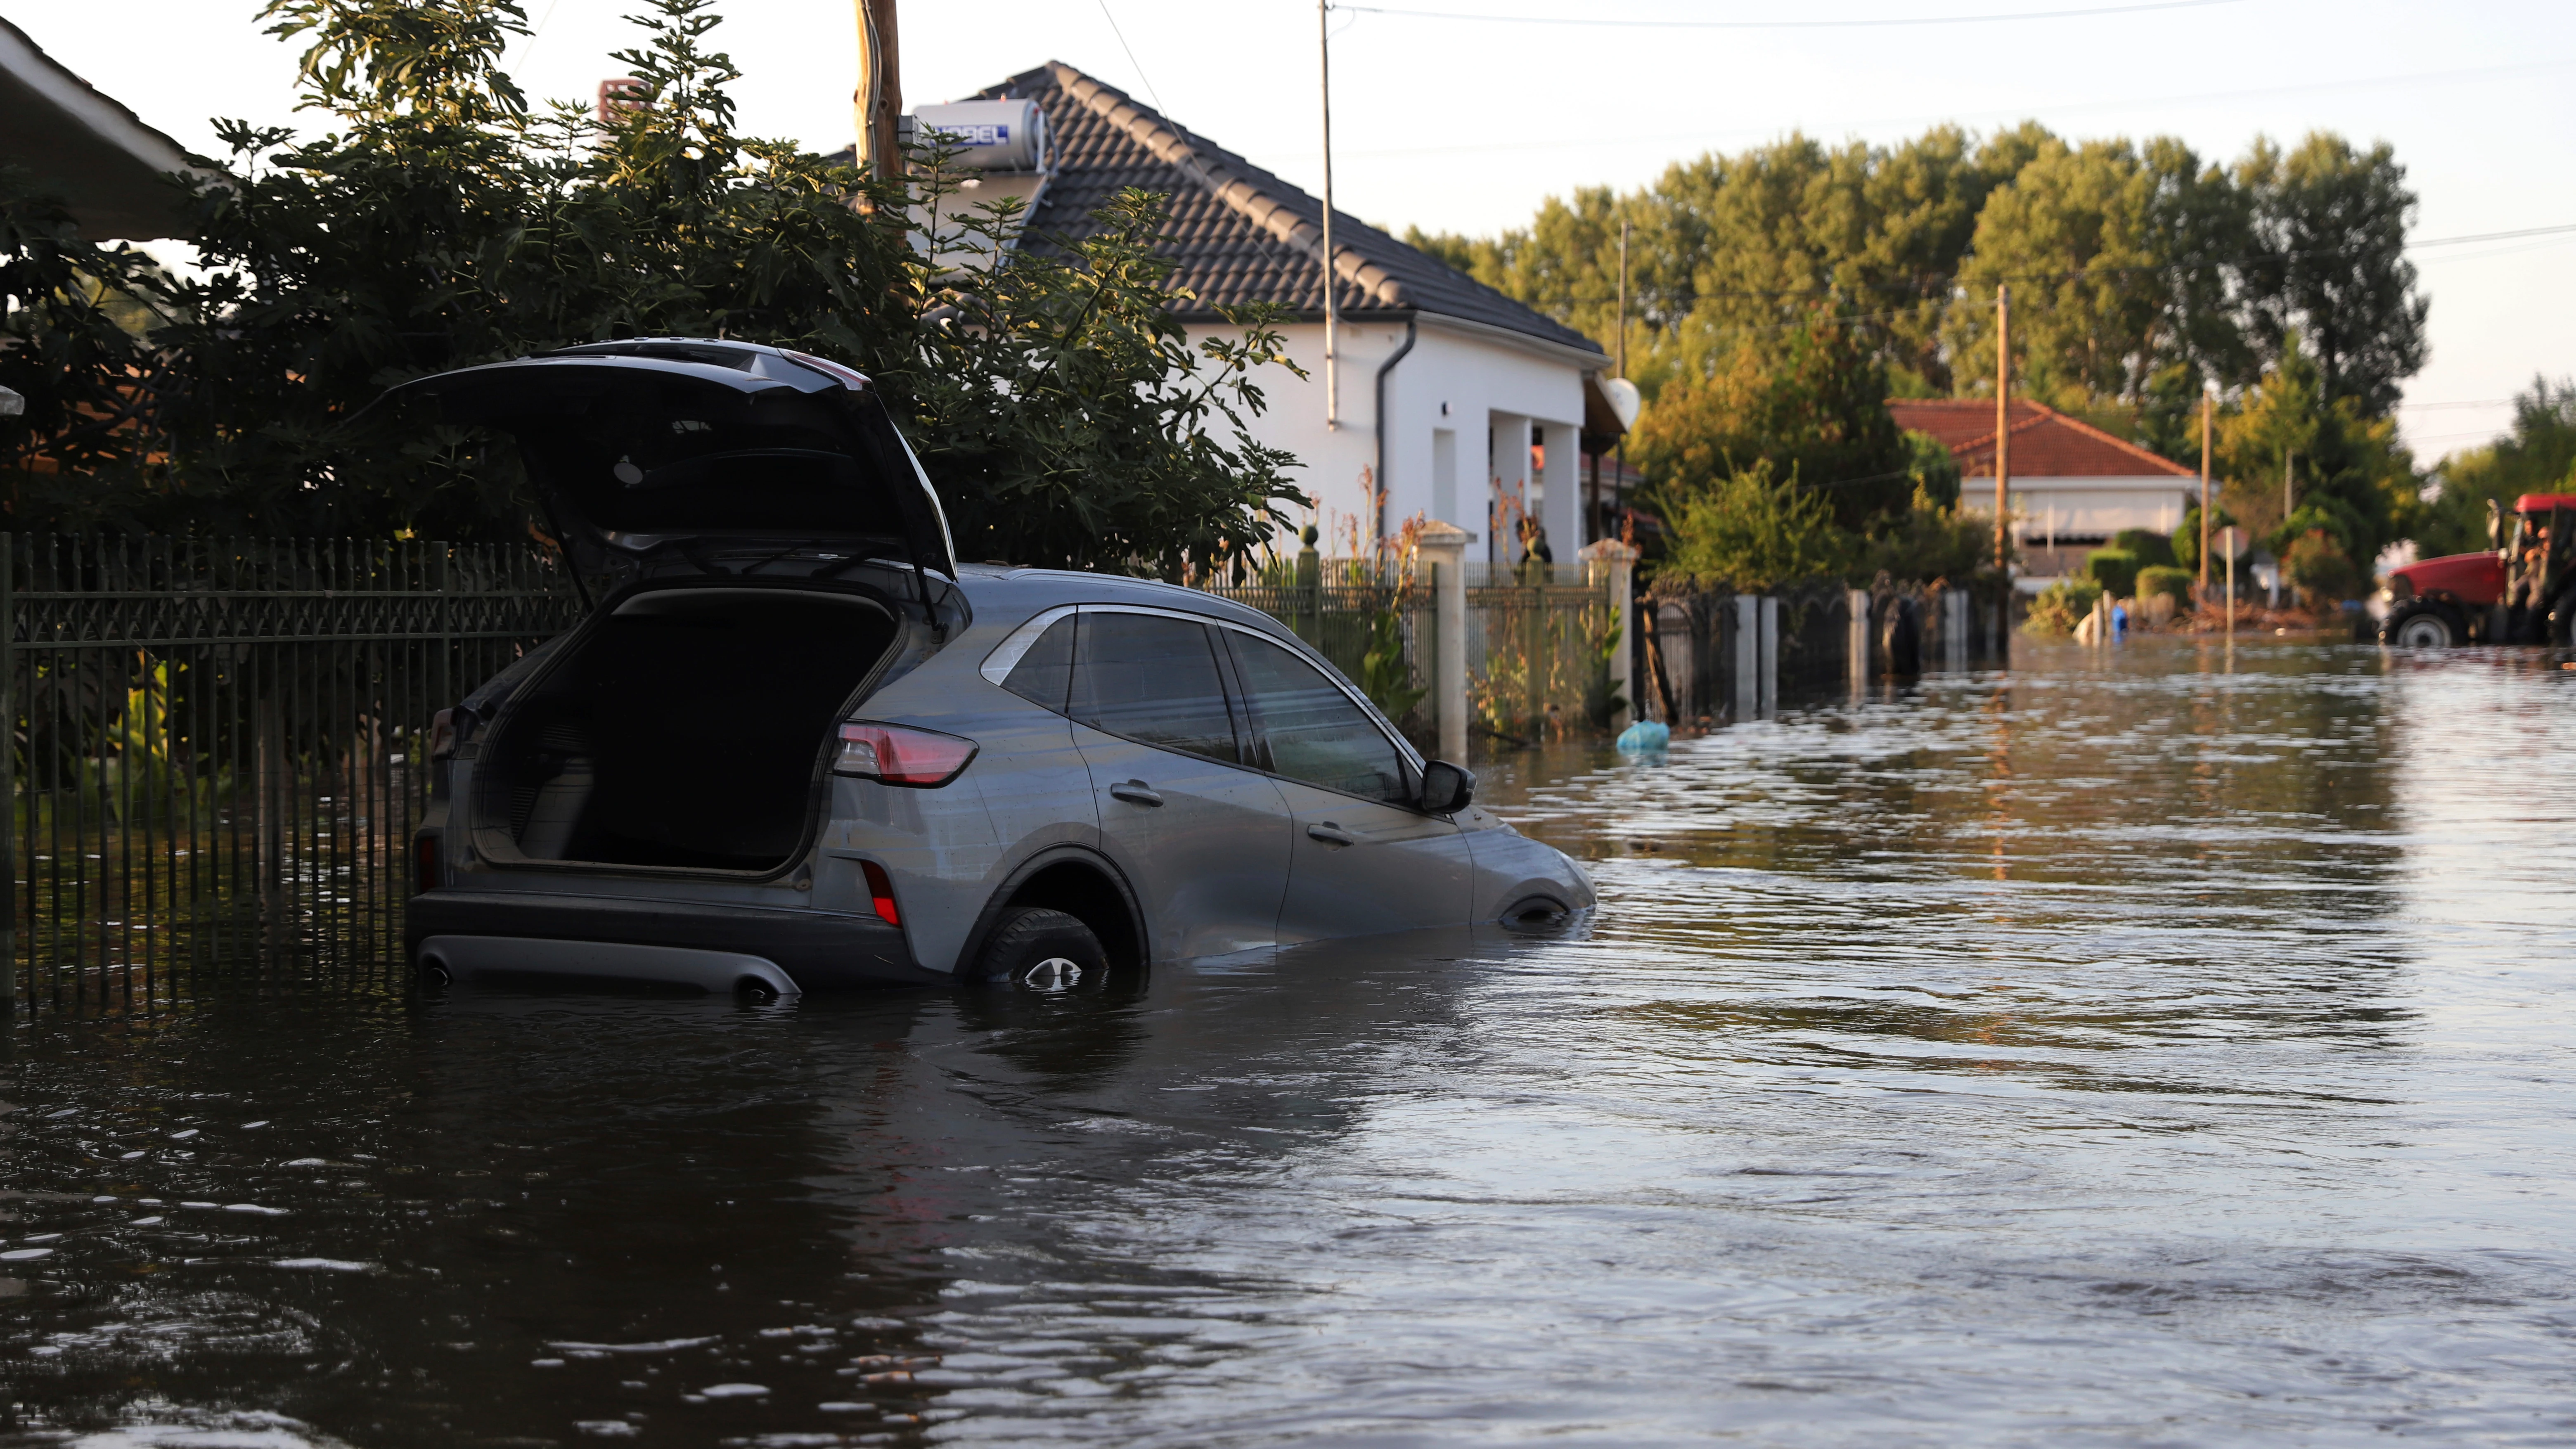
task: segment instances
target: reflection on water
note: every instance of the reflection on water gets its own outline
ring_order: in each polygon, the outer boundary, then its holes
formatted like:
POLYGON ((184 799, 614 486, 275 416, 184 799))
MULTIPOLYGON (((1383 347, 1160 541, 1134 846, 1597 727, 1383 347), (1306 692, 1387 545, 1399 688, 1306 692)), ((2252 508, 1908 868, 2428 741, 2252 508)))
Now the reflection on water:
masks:
POLYGON ((2188 646, 2027 656, 2013 675, 1948 676, 1691 740, 1648 762, 1572 750, 1528 757, 1488 785, 1502 809, 1594 863, 1606 908, 1568 939, 1445 936, 1296 951, 1254 966, 1166 970, 1131 1000, 813 999, 790 1007, 545 993, 218 999, 157 1020, 19 1025, 1 1049, 0 1442, 126 1444, 1077 1442, 1136 1444, 1795 1441, 1849 1442, 2563 1441, 2576 1431, 2576 1153, 2566 1109, 2576 951, 2576 674, 2535 653, 2392 661, 2369 649, 2242 648, 2234 665, 2188 646))

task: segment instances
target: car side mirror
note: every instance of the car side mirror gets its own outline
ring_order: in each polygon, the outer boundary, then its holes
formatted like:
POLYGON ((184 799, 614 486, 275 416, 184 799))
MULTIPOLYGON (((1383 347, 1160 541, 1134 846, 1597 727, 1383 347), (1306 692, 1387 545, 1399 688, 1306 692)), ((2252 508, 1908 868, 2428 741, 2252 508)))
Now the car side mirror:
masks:
POLYGON ((1460 766, 1441 761, 1431 761, 1423 768, 1420 807, 1428 815, 1450 815, 1472 804, 1476 779, 1472 771, 1460 766))
POLYGON ((2501 550, 2506 546, 2507 523, 2500 502, 2490 498, 2486 503, 2487 517, 2487 532, 2491 549, 2501 550))

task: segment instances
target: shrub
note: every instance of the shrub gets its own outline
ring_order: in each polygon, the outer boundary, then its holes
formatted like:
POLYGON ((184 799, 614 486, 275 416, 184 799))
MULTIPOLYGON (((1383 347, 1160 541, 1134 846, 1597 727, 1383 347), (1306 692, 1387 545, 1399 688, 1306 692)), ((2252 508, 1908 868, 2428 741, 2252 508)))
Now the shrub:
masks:
POLYGON ((1927 486, 1917 486, 1910 509, 1901 514, 1884 515, 1853 552, 1847 577, 1854 586, 1866 586, 1881 571, 1896 579, 1944 580, 1963 585, 1992 569, 1994 549, 1991 521, 1939 500, 1927 486))
POLYGON ((2157 565, 2140 569, 2136 579, 2137 596, 2142 599, 2159 594, 2171 597, 2179 607, 2188 607, 2196 575, 2193 571, 2176 566, 2157 565))
POLYGON ((2037 635, 2061 637, 2072 634, 2078 623, 2091 612, 2103 593, 2102 585, 2091 578, 2078 576, 2065 579, 2044 589, 2033 601, 2024 625, 2027 631, 2037 635))
POLYGON ((1669 569, 1703 587, 1727 587, 1741 592, 1762 593, 1781 585, 1842 573, 1852 540, 1835 524, 1830 505, 1815 491, 1801 488, 1794 477, 1775 481, 1768 459, 1707 482, 1668 489, 1662 498, 1670 543, 1669 569))
MULTIPOLYGON (((2199 565, 2200 531, 2200 506, 2196 500, 2185 506, 2182 525, 2168 539, 2173 555, 2172 562, 2177 566, 2197 572, 2199 565)), ((2218 530, 2231 526, 2241 526, 2241 521, 2223 506, 2215 509, 2211 519, 2211 537, 2213 550, 2219 547, 2218 530)), ((2224 563, 2222 559, 2216 563, 2217 570, 2223 573, 2224 563)))
POLYGON ((2179 562, 2173 539, 2168 535, 2144 529, 2126 529, 2114 534, 2110 547, 2134 553, 2143 567, 2176 566, 2179 562))
POLYGON ((2321 529, 2308 531, 2291 542, 2283 558, 2284 577, 2297 591, 2303 603, 2313 606, 2358 597, 2365 584, 2364 576, 2333 537, 2321 529))
POLYGON ((2085 576, 2116 597, 2132 595, 2141 560, 2134 552, 2120 548, 2106 548, 2091 551, 2086 557, 2085 576))

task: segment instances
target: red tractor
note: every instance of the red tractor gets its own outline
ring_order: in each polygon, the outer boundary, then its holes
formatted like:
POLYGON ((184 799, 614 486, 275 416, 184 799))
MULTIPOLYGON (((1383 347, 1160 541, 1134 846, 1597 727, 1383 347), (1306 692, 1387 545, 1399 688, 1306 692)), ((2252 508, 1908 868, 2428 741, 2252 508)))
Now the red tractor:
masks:
POLYGON ((2517 499, 2510 519, 2490 502, 2489 536, 2495 547, 2489 551, 2422 560, 2391 572, 2387 593, 2390 608, 2380 629, 2382 643, 2411 647, 2446 647, 2468 642, 2571 644, 2576 621, 2576 494, 2526 494, 2517 499))

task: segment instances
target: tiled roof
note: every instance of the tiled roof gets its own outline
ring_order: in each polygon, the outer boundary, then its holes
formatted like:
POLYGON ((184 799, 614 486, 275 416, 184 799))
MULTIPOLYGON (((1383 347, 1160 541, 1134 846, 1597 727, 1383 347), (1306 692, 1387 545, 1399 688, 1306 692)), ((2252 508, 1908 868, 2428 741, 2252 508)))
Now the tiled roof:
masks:
MULTIPOLYGON (((1185 312, 1204 315, 1214 308, 1267 300, 1309 317, 1321 315, 1321 205, 1315 198, 1067 64, 1052 61, 980 93, 977 98, 1034 100, 1046 116, 1055 171, 1027 225, 1030 237, 1082 237, 1091 230, 1091 213, 1122 187, 1137 187, 1172 197, 1165 233, 1169 253, 1181 264, 1173 283, 1198 298, 1185 312)), ((1338 307, 1348 318, 1415 310, 1501 328, 1607 358, 1597 343, 1338 210, 1334 218, 1338 307)))
MULTIPOLYGON (((2190 469, 2037 402, 2016 400, 2010 404, 2012 477, 2134 477, 2146 475, 2198 476, 2190 469)), ((1966 476, 1993 475, 1995 444, 1995 403, 1988 399, 1892 399, 1887 405, 1900 428, 1926 433, 1947 446, 1966 476)))

